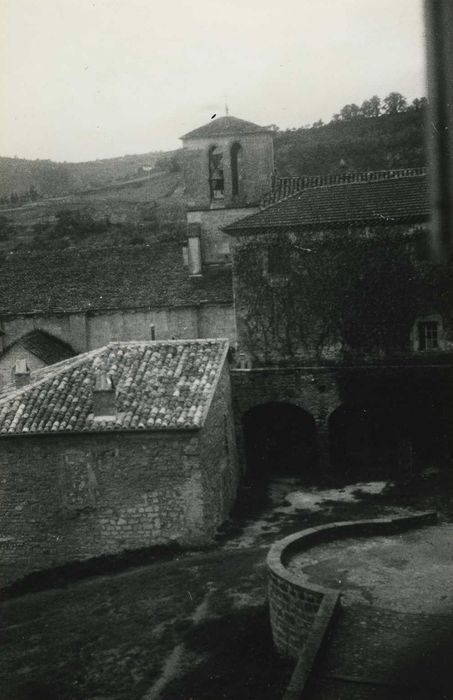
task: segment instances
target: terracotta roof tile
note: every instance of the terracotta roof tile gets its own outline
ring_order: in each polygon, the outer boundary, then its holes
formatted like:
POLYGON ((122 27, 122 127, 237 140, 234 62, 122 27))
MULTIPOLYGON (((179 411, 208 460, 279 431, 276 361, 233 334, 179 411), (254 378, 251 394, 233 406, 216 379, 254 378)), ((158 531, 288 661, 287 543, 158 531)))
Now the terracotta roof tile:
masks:
POLYGON ((130 430, 160 430, 170 428, 198 428, 202 426, 228 351, 228 340, 146 341, 114 342, 104 347, 34 372, 30 384, 0 397, 0 436, 42 433, 130 430), (96 377, 103 372, 111 378, 115 391, 116 414, 111 420, 95 417, 93 411, 93 391, 96 377))
POLYGON ((287 198, 260 211, 226 226, 224 230, 231 234, 262 231, 273 229, 299 229, 341 225, 357 222, 388 222, 406 220, 427 220, 429 216, 429 201, 426 175, 418 175, 412 177, 348 183, 310 187, 295 193, 287 198))

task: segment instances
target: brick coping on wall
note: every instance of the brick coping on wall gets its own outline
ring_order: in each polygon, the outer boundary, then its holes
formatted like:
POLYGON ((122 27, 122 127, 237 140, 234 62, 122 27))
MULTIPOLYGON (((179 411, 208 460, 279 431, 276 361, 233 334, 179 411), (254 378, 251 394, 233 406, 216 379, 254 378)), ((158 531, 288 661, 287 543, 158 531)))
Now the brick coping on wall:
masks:
POLYGON ((269 552, 267 559, 269 578, 269 602, 272 633, 276 648, 282 655, 292 658, 296 661, 296 665, 282 700, 300 700, 304 688, 317 655, 331 625, 336 611, 339 607, 341 595, 338 591, 311 583, 304 574, 294 575, 285 567, 293 555, 318 544, 347 537, 360 537, 395 534, 413 528, 429 524, 434 524, 437 520, 437 512, 430 511, 403 516, 365 520, 336 522, 300 531, 274 543, 269 552))

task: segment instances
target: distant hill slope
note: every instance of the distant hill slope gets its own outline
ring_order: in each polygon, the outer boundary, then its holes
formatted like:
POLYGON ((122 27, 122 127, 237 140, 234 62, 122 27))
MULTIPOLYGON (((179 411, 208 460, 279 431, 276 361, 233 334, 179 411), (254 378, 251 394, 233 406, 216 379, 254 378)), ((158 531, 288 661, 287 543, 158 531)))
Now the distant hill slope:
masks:
POLYGON ((17 247, 52 248, 72 245, 83 246, 118 244, 134 241, 144 241, 164 234, 168 237, 181 236, 184 230, 185 215, 183 178, 181 172, 151 172, 147 176, 67 195, 40 199, 20 205, 8 205, 0 208, 0 250, 10 250, 17 247))
MULTIPOLYGON (((340 170, 357 171, 426 166, 424 135, 425 109, 408 109, 402 112, 374 117, 356 117, 348 120, 332 121, 325 125, 278 131, 275 138, 275 163, 280 176, 297 176, 334 173, 340 170)), ((23 194, 34 188, 40 196, 59 196, 106 187, 144 175, 153 167, 175 173, 181 170, 181 150, 168 152, 153 152, 82 163, 59 163, 48 160, 30 160, 0 157, 0 198, 10 198, 12 193, 23 194)))
POLYGON ((173 156, 174 152, 150 152, 145 154, 133 155, 127 155, 122 157, 79 163, 56 162, 49 160, 29 160, 18 158, 0 157, 0 197, 9 197, 13 193, 22 194, 34 187, 40 195, 49 196, 60 196, 91 188, 103 187, 111 184, 136 177, 143 173, 143 169, 154 168, 159 162, 165 166, 165 162, 173 156))
MULTIPOLYGON (((0 251, 18 247, 50 248, 73 245, 104 245, 134 240, 145 241, 160 235, 183 237, 185 229, 184 185, 182 171, 182 150, 158 153, 154 152, 83 163, 57 163, 50 161, 31 161, 13 158, 0 158, 0 251)), ((425 127, 425 109, 408 108, 404 111, 372 117, 357 115, 352 118, 334 119, 326 126, 319 122, 310 127, 275 132, 275 165, 281 177, 334 174, 339 172, 421 167, 426 165, 424 137, 425 127)))
POLYGON ((333 121, 325 125, 277 132, 275 139, 275 162, 278 174, 282 176, 298 176, 337 173, 342 170, 351 171, 359 171, 426 166, 425 135, 425 110, 413 110, 375 117, 356 117, 347 121, 333 121))

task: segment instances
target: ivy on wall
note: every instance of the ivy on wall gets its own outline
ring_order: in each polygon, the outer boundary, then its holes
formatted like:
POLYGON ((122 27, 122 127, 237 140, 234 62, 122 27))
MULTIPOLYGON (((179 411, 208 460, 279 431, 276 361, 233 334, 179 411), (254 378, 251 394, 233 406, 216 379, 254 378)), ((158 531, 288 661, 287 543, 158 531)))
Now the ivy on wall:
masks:
POLYGON ((241 346, 249 351, 255 359, 266 363, 303 357, 316 362, 328 359, 355 359, 359 357, 385 357, 408 350, 411 329, 416 318, 435 311, 447 320, 452 308, 451 270, 428 261, 425 248, 426 230, 382 226, 364 231, 332 231, 320 234, 266 234, 244 237, 235 243, 234 260, 236 295, 236 308, 241 346), (280 260, 269 260, 274 255, 280 256, 280 260), (288 260, 289 268, 283 271, 288 260))

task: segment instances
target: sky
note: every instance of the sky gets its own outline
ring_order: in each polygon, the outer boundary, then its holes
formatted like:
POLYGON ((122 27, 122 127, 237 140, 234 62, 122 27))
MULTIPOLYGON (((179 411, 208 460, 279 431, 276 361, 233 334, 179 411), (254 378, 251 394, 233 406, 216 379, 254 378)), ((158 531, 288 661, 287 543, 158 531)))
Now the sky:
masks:
POLYGON ((209 121, 213 114, 224 115, 227 101, 230 114, 264 125, 277 124, 281 129, 303 126, 321 118, 327 122, 345 103, 359 103, 375 94, 383 97, 395 89, 411 100, 425 94, 424 45, 421 0, 158 0, 0 0, 0 155, 72 161, 83 161, 180 147, 179 136, 209 121))

